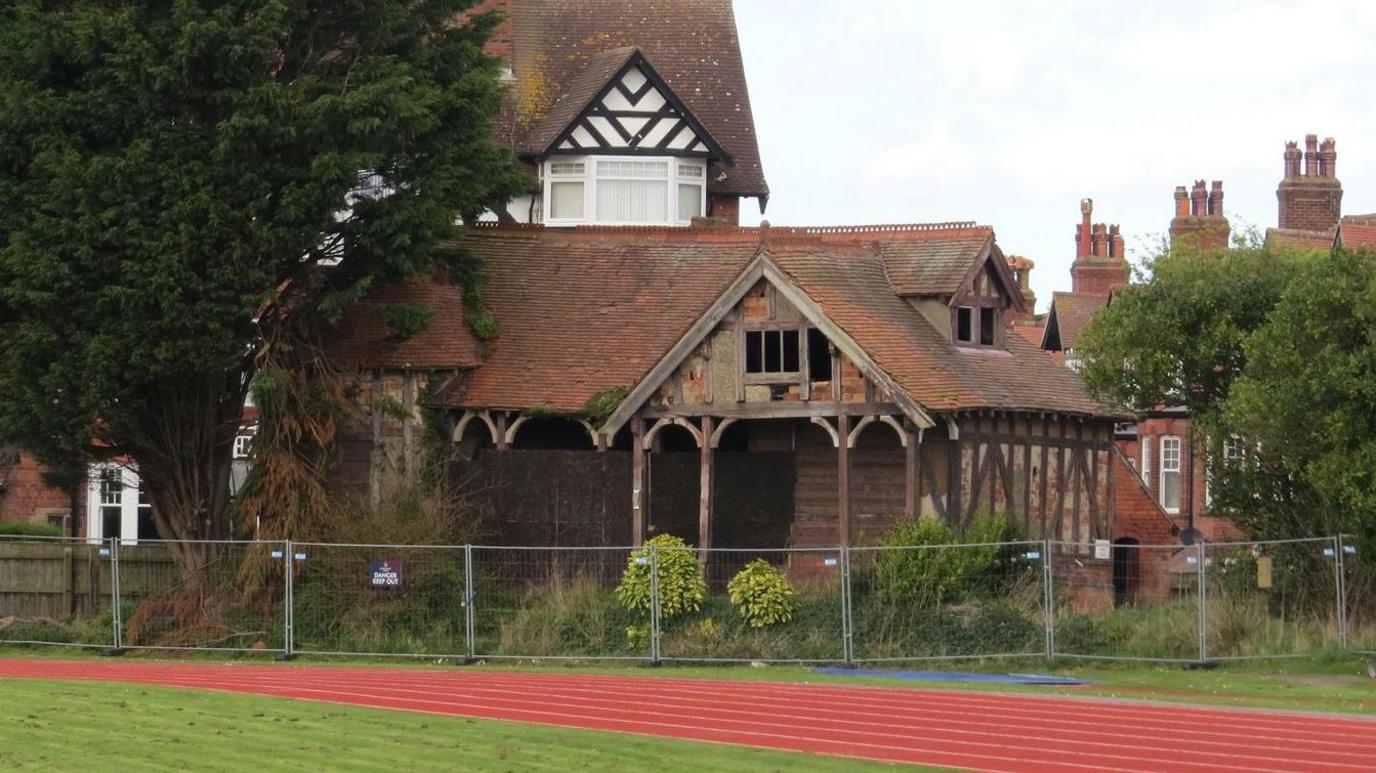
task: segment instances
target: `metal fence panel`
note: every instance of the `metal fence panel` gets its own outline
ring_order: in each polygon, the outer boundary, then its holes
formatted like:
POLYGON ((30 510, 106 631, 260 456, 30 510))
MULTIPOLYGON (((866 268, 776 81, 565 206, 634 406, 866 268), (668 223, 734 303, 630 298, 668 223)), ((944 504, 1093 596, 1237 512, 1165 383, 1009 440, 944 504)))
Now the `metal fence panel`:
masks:
POLYGON ((292 543, 293 576, 291 618, 294 653, 452 657, 467 657, 466 550, 464 546, 418 546, 292 543))
POLYGON ((676 550, 660 548, 656 558, 661 569, 677 558, 682 566, 695 569, 702 578, 699 603, 685 608, 675 603, 663 579, 660 584, 661 613, 659 655, 666 661, 747 662, 842 662, 845 658, 842 560, 840 550, 784 549, 769 550, 701 549, 676 550))
POLYGON ((1212 660, 1305 655, 1340 642, 1337 545, 1333 539, 1215 543, 1205 545, 1207 658, 1212 660))
POLYGON ((185 541, 141 540, 136 543, 116 542, 121 610, 120 647, 135 649, 276 650, 285 649, 284 543, 249 541, 185 541))
POLYGON ((1180 545, 1089 544, 1050 541, 1049 545, 1053 608, 1053 655, 1069 657, 1193 662, 1200 660, 1202 640, 1200 548, 1180 545))
POLYGON ((1349 536, 1341 536, 1336 539, 1339 548, 1341 592, 1344 602, 1343 632, 1347 649, 1368 654, 1376 654, 1376 566, 1371 555, 1362 555, 1354 541, 1349 536))
POLYGON ((550 658, 647 659, 652 656, 651 595, 651 559, 648 548, 637 551, 621 547, 597 548, 533 548, 472 546, 473 654, 480 658, 550 658), (628 609, 616 592, 629 572, 638 582, 636 596, 644 602, 638 609, 628 609))
POLYGON ((103 647, 115 646, 114 581, 112 543, 56 537, 4 536, 0 537, 0 643, 103 647))
POLYGON ((851 583, 850 599, 854 656, 855 661, 891 661, 1037 655, 1045 652, 1046 613, 1042 545, 1039 541, 986 544, 856 548, 849 551, 851 583))

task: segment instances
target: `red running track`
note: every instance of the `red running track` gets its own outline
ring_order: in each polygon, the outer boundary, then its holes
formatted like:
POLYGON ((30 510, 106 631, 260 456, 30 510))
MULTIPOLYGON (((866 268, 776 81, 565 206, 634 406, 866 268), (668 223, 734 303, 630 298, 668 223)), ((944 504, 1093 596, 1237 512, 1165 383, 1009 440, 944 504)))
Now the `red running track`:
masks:
POLYGON ((1222 709, 1119 701, 881 687, 480 671, 178 663, 0 660, 0 678, 74 679, 209 689, 437 714, 525 722, 910 763, 1013 773, 1032 771, 1376 771, 1376 721, 1360 717, 1222 709))

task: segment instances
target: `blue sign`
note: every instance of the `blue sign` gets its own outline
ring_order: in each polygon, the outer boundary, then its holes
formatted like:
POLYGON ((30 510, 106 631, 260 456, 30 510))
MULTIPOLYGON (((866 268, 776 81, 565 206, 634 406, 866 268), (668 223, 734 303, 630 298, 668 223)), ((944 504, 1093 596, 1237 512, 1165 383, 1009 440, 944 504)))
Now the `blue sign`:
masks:
POLYGON ((370 562, 368 571, 371 587, 375 589, 399 589, 402 585, 402 561, 398 559, 379 559, 370 562))

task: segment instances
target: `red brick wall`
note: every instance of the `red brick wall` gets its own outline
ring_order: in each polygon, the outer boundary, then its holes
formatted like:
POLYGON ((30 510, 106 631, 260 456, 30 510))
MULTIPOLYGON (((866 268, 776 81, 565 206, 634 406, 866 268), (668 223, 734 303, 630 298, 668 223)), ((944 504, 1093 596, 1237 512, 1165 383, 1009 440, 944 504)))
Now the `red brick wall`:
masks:
POLYGON ((0 469, 0 480, 5 481, 5 492, 0 494, 0 522, 11 521, 35 521, 41 523, 47 523, 46 515, 40 511, 60 509, 65 512, 70 508, 67 494, 44 484, 41 477, 45 468, 26 453, 21 452, 17 464, 0 469))
POLYGON ((716 220, 735 225, 739 225, 740 207, 740 197, 733 195, 710 195, 708 201, 708 216, 716 220))

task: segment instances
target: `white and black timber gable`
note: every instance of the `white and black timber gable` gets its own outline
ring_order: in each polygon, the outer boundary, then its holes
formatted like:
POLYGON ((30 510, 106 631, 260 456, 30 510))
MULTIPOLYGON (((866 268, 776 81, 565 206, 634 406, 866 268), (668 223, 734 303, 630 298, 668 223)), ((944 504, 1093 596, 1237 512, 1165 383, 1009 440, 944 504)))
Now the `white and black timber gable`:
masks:
POLYGON ((729 163, 733 160, 692 114, 638 50, 632 52, 624 64, 566 127, 559 133, 545 150, 544 156, 560 154, 636 155, 698 157, 729 163))

